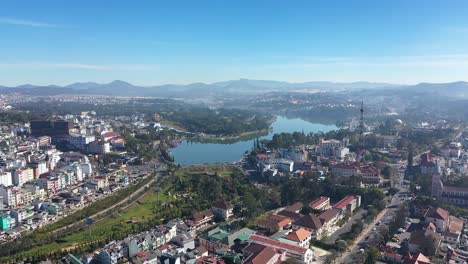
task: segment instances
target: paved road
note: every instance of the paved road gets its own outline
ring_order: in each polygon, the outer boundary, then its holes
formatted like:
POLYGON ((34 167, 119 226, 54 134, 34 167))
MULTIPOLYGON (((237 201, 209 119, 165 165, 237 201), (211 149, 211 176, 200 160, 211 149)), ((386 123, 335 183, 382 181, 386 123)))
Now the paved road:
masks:
POLYGON ((335 232, 328 237, 325 243, 334 244, 335 242, 341 235, 351 231, 351 227, 355 222, 360 221, 361 221, 363 215, 365 215, 367 211, 361 208, 361 209, 354 214, 344 225, 335 232))
MULTIPOLYGON (((104 210, 90 216, 88 217, 91 218, 95 218, 96 216, 104 214, 109 211, 120 205, 124 204, 125 203, 131 198, 143 191, 145 190, 146 186, 150 185, 155 181, 157 177, 152 178, 147 184, 141 187, 133 193, 128 196, 124 199, 110 207, 104 210)), ((78 224, 82 223, 85 219, 83 219, 81 220, 71 224, 52 231, 49 233, 55 233, 61 230, 66 229, 78 224)))
POLYGON ((359 245, 366 237, 370 236, 373 232, 374 227, 377 228, 377 222, 381 221, 385 222, 390 219, 393 218, 393 214, 403 202, 403 201, 399 196, 400 193, 407 191, 406 186, 402 185, 403 178, 403 174, 399 174, 400 180, 399 179, 400 184, 396 187, 400 190, 396 195, 393 196, 391 201, 389 205, 377 215, 373 222, 366 226, 358 237, 354 240, 353 244, 349 245, 347 250, 339 257, 335 261, 335 263, 354 263, 352 257, 358 254, 359 249, 359 245))

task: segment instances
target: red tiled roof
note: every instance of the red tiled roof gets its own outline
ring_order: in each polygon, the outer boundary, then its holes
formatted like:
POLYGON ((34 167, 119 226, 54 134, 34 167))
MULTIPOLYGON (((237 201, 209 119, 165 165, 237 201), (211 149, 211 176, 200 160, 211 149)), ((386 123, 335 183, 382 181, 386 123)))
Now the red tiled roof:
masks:
POLYGON ((323 196, 318 199, 314 201, 310 204, 310 207, 313 209, 315 209, 328 200, 329 200, 329 197, 325 197, 323 196))
POLYGON ((463 232, 464 222, 463 220, 454 216, 449 216, 450 221, 448 228, 449 231, 453 233, 459 233, 463 232))
POLYGON ((283 211, 278 212, 278 215, 285 216, 293 220, 297 220, 303 216, 302 214, 289 211, 285 210, 281 210, 283 211))
POLYGON ((449 216, 449 212, 442 208, 431 208, 429 209, 428 209, 425 215, 425 217, 433 218, 438 219, 444 220, 448 220, 449 216))
POLYGON ((204 210, 206 211, 197 212, 193 213, 192 216, 195 221, 198 222, 204 219, 209 217, 213 217, 213 214, 211 210, 204 210))
POLYGON ((292 212, 296 212, 300 211, 303 207, 303 203, 299 202, 297 202, 295 203, 290 206, 289 206, 286 208, 284 210, 292 212))
POLYGON ((322 221, 317 217, 312 215, 307 215, 302 217, 293 223, 297 226, 303 227, 314 230, 319 230, 323 225, 322 221))
POLYGON ((266 228, 274 230, 282 229, 281 228, 278 224, 278 223, 267 221, 269 220, 261 220, 257 222, 257 224, 259 227, 266 228))
POLYGON ((341 209, 345 208, 348 204, 349 204, 355 199, 357 198, 354 196, 347 196, 333 206, 334 208, 341 209))
POLYGON ((340 209, 332 208, 333 209, 329 209, 320 214, 318 217, 326 222, 330 221, 334 218, 341 213, 341 211, 340 209))
POLYGON ((119 135, 115 133, 110 131, 111 132, 106 132, 103 134, 101 135, 106 138, 111 137, 115 137, 119 135))
POLYGON ((334 168, 344 169, 353 170, 358 170, 358 167, 354 165, 350 164, 343 163, 339 163, 335 165, 331 168, 333 169, 334 168))
POLYGON ((148 252, 139 252, 134 255, 135 256, 142 258, 146 258, 150 256, 152 254, 148 252))
POLYGON ((275 247, 289 251, 293 251, 302 253, 303 255, 307 250, 308 249, 297 246, 278 241, 273 239, 262 236, 257 235, 253 234, 255 235, 251 235, 250 240, 256 242, 267 244, 272 246, 275 247))
POLYGON ((285 238, 289 240, 300 242, 304 241, 306 239, 311 236, 312 233, 303 228, 298 228, 300 229, 294 230, 288 234, 285 238))
POLYGON ((269 247, 265 247, 264 249, 259 252, 258 253, 256 256, 254 256, 250 262, 250 263, 255 264, 263 264, 268 263, 275 257, 277 253, 274 249, 269 247))
POLYGON ((406 259, 405 260, 403 263, 404 264, 429 264, 431 263, 429 259, 421 253, 417 254, 412 255, 406 259))
POLYGON ((291 218, 287 217, 286 216, 269 214, 267 218, 267 221, 273 222, 278 225, 279 228, 283 228, 288 225, 291 224, 292 220, 291 218))

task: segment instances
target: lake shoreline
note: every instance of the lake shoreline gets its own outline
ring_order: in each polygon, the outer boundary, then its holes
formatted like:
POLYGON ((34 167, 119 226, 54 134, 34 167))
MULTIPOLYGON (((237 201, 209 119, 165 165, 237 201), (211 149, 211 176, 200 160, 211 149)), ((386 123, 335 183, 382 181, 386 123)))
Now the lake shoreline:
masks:
POLYGON ((239 136, 215 138, 207 138, 187 137, 179 143, 177 147, 171 149, 171 155, 175 157, 175 162, 182 165, 201 164, 235 162, 239 161, 245 153, 253 148, 253 142, 257 137, 260 140, 267 139, 271 139, 274 134, 300 132, 309 133, 326 132, 339 129, 336 125, 328 125, 310 122, 297 118, 289 118, 280 116, 276 116, 271 126, 268 130, 264 129, 262 135, 254 132, 243 133, 243 137, 239 136))

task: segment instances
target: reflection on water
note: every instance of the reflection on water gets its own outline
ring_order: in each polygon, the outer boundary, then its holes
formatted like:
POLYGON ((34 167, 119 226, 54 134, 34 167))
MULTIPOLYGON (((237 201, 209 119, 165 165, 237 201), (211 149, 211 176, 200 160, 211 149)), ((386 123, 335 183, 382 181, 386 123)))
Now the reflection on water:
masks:
MULTIPOLYGON (((253 148, 253 140, 241 140, 231 144, 221 143, 205 143, 186 141, 181 142, 178 147, 171 150, 172 155, 175 157, 175 162, 183 165, 222 162, 235 162, 239 160, 245 152, 253 148)), ((274 134, 285 132, 291 133, 304 131, 307 134, 311 132, 327 132, 338 128, 334 125, 327 125, 308 122, 301 119, 289 119, 282 117, 277 117, 276 121, 272 125, 272 129, 270 133, 259 138, 262 139, 271 139, 274 134)))

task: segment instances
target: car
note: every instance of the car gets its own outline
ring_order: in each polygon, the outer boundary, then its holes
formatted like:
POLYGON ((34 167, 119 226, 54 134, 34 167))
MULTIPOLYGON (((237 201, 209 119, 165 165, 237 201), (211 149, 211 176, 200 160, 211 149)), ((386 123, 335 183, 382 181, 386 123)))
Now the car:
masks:
POLYGON ((375 226, 372 230, 372 231, 376 231, 376 227, 375 226))

